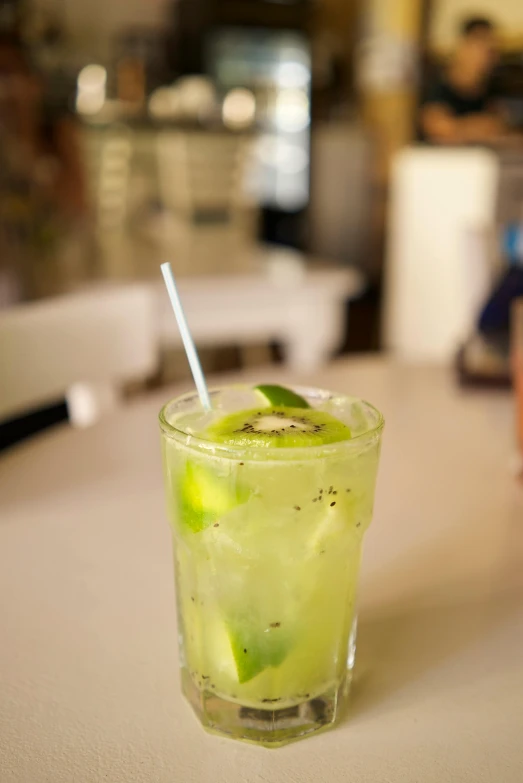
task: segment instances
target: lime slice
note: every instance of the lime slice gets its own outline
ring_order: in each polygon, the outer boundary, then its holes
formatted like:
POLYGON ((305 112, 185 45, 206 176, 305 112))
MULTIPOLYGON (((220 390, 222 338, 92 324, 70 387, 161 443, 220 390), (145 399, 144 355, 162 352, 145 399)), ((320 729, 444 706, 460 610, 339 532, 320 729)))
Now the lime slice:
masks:
POLYGON ((232 652, 235 662, 239 684, 246 683, 270 667, 277 667, 286 659, 289 649, 289 639, 280 626, 262 630, 256 629, 251 626, 249 620, 245 619, 242 623, 226 622, 232 652))
POLYGON ((272 406, 298 408, 309 408, 311 407, 305 399, 291 390, 278 385, 259 385, 254 388, 263 398, 267 405, 272 406))
POLYGON ((211 470, 195 462, 188 461, 181 479, 179 491, 181 523, 195 533, 199 532, 219 521, 220 517, 237 506, 246 502, 250 494, 249 490, 239 485, 234 476, 218 475, 211 470))

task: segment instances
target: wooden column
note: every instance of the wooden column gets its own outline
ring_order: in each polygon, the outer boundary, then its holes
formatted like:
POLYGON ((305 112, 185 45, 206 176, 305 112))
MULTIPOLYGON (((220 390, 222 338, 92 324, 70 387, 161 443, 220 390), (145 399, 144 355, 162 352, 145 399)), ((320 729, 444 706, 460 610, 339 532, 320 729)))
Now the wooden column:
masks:
MULTIPOLYGON (((380 85, 379 78, 375 84, 363 82, 361 93, 362 114, 369 127, 376 135, 380 152, 382 174, 386 180, 392 157, 401 147, 413 140, 415 125, 416 91, 416 80, 406 74, 395 79, 393 74, 388 85, 385 81, 380 85)), ((377 46, 378 58, 381 45, 385 48, 389 46, 408 55, 409 49, 415 54, 419 46, 422 26, 424 0, 369 0, 363 10, 367 40, 383 42, 377 46)))

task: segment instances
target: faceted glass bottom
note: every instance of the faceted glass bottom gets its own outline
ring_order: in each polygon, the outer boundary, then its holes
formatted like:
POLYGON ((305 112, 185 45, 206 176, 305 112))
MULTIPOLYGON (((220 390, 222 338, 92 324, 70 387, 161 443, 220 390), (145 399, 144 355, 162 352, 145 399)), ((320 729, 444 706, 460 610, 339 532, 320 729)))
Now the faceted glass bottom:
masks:
POLYGON ((272 748, 279 747, 335 725, 339 717, 347 698, 351 678, 349 673, 341 684, 320 695, 295 705, 277 709, 264 709, 245 706, 224 699, 213 692, 198 688, 186 669, 182 669, 182 688, 185 696, 205 730, 215 734, 272 748))

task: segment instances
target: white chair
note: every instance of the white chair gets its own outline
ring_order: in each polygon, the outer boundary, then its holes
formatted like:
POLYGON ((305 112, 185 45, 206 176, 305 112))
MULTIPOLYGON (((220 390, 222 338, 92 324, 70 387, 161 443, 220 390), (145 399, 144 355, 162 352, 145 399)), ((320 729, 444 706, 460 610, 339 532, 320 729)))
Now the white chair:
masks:
POLYGON ((163 236, 163 250, 172 257, 176 275, 195 275, 245 271, 245 248, 253 244, 256 236, 257 209, 246 192, 246 174, 251 146, 247 136, 222 132, 162 132, 158 139, 158 164, 161 199, 166 212, 163 236))
POLYGON ((75 426, 90 426, 117 401, 123 383, 144 380, 157 369, 157 329, 154 311, 154 300, 149 287, 134 285, 105 288, 46 300, 34 304, 22 305, 0 312, 0 419, 11 417, 66 397, 71 421, 75 426))
POLYGON ((489 255, 478 250, 478 237, 485 236, 495 223, 499 168, 497 156, 490 151, 478 149, 435 149, 419 147, 405 150, 398 155, 394 163, 390 200, 389 231, 386 270, 385 323, 384 344, 402 358, 411 361, 447 361, 452 358, 461 340, 467 338, 474 324, 478 308, 488 289, 489 275, 489 255))
MULTIPOLYGON (((289 250, 261 246, 250 258, 250 274, 244 274, 182 279, 179 286, 181 296, 193 336, 199 347, 212 347, 220 345, 238 345, 243 347, 275 340, 283 344, 286 364, 296 372, 315 371, 329 361, 342 342, 347 300, 359 297, 365 288, 365 280, 360 272, 352 268, 329 267, 289 250)), ((181 348, 181 339, 163 284, 159 282, 151 286, 156 293, 159 318, 159 340, 163 348, 181 348)))

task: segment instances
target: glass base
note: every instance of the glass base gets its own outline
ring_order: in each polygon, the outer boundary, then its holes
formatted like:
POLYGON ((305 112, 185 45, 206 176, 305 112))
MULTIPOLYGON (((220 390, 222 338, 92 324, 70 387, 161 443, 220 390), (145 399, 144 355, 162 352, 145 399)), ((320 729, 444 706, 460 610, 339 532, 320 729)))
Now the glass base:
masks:
POLYGON ((199 689, 186 669, 182 669, 182 688, 185 696, 205 730, 218 735, 257 744, 271 748, 279 747, 330 727, 337 721, 347 696, 351 678, 349 673, 340 685, 312 698, 295 705, 277 709, 264 709, 241 705, 218 696, 215 692, 199 689))

